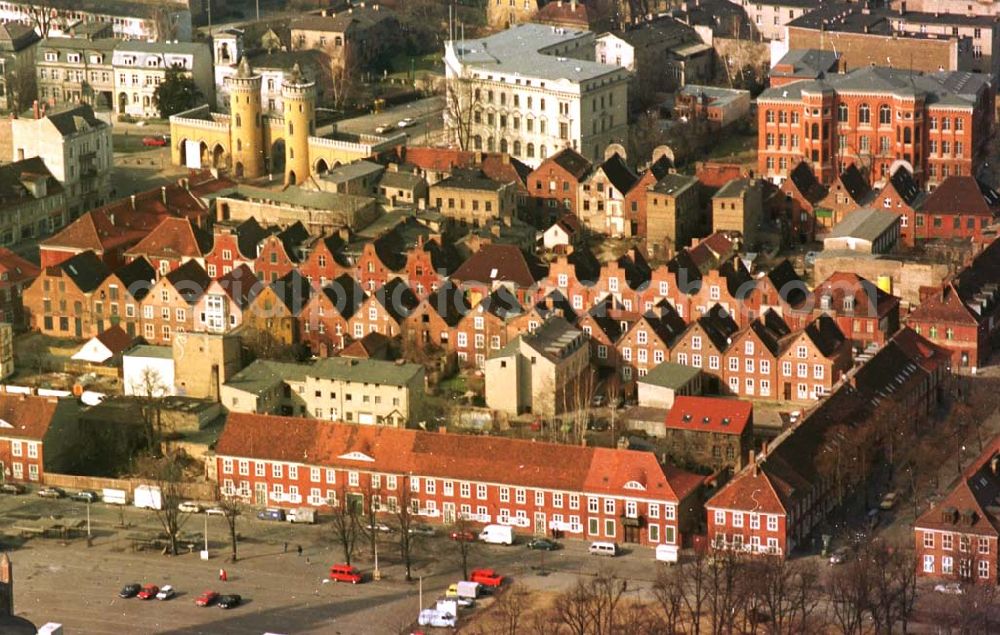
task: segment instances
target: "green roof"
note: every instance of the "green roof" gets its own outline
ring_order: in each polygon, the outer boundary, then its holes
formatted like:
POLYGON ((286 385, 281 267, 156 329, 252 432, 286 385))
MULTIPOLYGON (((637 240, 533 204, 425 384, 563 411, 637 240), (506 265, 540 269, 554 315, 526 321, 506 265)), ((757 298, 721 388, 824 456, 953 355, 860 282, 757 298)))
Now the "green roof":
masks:
POLYGON ((133 357, 141 357, 152 358, 169 359, 173 359, 173 352, 171 346, 139 345, 127 351, 126 356, 133 357))
POLYGON ((663 362, 652 369, 644 376, 638 379, 638 382, 659 386, 667 388, 677 389, 686 385, 697 377, 701 371, 697 368, 669 362, 663 362))
POLYGON ((418 364, 403 363, 399 364, 390 361, 335 357, 320 359, 313 363, 294 363, 269 360, 256 360, 226 382, 226 386, 247 392, 258 394, 274 387, 286 381, 304 382, 308 376, 323 379, 387 385, 405 386, 416 376, 423 373, 423 367, 418 364))

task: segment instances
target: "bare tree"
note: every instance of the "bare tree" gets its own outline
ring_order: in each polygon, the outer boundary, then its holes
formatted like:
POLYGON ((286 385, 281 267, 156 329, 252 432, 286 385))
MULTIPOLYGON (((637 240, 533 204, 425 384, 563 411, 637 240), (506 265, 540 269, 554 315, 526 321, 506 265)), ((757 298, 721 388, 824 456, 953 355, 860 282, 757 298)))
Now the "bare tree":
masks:
POLYGON ((682 582, 683 611, 685 619, 690 626, 690 634, 695 635, 700 635, 702 619, 708 599, 708 586, 709 570, 714 566, 701 552, 696 552, 694 559, 682 565, 680 575, 682 582))
POLYGON ((341 546, 345 563, 351 565, 357 541, 363 531, 363 521, 361 517, 364 513, 363 504, 359 495, 352 494, 347 490, 346 485, 341 487, 339 501, 335 500, 328 501, 334 510, 331 516, 331 526, 335 541, 341 546))
POLYGON ((912 550, 889 545, 883 542, 870 542, 860 556, 870 573, 872 580, 869 608, 876 632, 891 635, 895 630, 896 623, 906 623, 913 608, 916 592, 916 560, 912 550))
POLYGON ((462 514, 458 514, 454 522, 451 526, 452 534, 454 538, 455 546, 459 554, 461 560, 463 575, 463 580, 469 580, 469 571, 468 562, 470 557, 477 548, 476 536, 472 523, 462 514))
POLYGON ((178 554, 177 546, 180 530, 190 514, 181 513, 178 507, 183 500, 181 489, 184 478, 183 463, 186 458, 182 452, 175 452, 162 456, 143 456, 136 461, 135 473, 160 491, 160 508, 155 510, 156 515, 169 542, 169 551, 173 556, 178 554))
POLYGON ((162 418, 162 399, 168 395, 169 391, 158 370, 148 365, 140 371, 138 378, 133 381, 131 387, 132 394, 138 398, 146 446, 146 451, 153 455, 161 454, 160 444, 163 440, 164 432, 162 418))
POLYGON ((238 559, 238 545, 237 518, 246 510, 246 505, 244 501, 235 495, 223 495, 217 499, 217 505, 223 512, 223 516, 226 522, 229 536, 231 549, 230 560, 235 563, 238 559))
POLYGON ((407 476, 402 479, 398 500, 394 498, 389 498, 389 510, 395 517, 399 530, 399 541, 400 555, 404 565, 406 581, 412 581, 412 571, 415 537, 413 530, 416 523, 416 514, 412 507, 412 498, 410 490, 412 477, 407 476))
POLYGON ((660 630, 668 634, 681 633, 682 629, 685 594, 685 586, 682 576, 685 571, 684 567, 675 566, 671 567, 660 566, 652 588, 652 592, 658 612, 660 630))
POLYGON ((579 445, 586 445, 586 432, 591 414, 591 404, 595 383, 593 369, 588 365, 583 369, 576 379, 570 382, 559 391, 562 398, 562 410, 569 418, 572 428, 572 442, 579 445))
POLYGON ((617 447, 618 438, 617 421, 617 410, 624 393, 624 388, 617 371, 608 378, 606 385, 606 394, 610 411, 611 442, 613 448, 617 447))
POLYGON ((55 23, 58 17, 56 9, 48 3, 44 2, 40 2, 29 5, 24 5, 21 9, 28 14, 35 29, 42 38, 47 38, 51 30, 55 27, 55 23))
POLYGON ((627 589, 627 581, 602 571, 590 580, 580 580, 573 589, 559 595, 554 602, 553 609, 557 622, 567 627, 571 635, 611 635, 619 632, 625 625, 620 622, 621 615, 619 609, 623 596, 627 589))
POLYGON ((447 83, 446 91, 445 120, 450 142, 458 146, 461 150, 482 149, 473 147, 473 142, 482 123, 483 114, 481 108, 483 102, 480 88, 476 87, 471 77, 464 74, 450 78, 447 83))
POLYGON ((747 576, 746 561, 741 553, 734 550, 723 550, 715 552, 713 565, 708 569, 707 582, 707 601, 710 611, 710 619, 713 635, 721 635, 735 632, 736 618, 743 612, 747 595, 747 585, 742 584, 743 579, 747 576))
POLYGON ((863 629, 865 616, 870 606, 872 590, 872 580, 867 563, 857 558, 852 558, 832 572, 827 584, 827 593, 834 623, 844 635, 860 635, 863 629))
POLYGON ((532 595, 521 583, 512 586, 498 598, 494 608, 500 623, 498 630, 501 635, 519 635, 523 626, 525 614, 530 602, 532 595))

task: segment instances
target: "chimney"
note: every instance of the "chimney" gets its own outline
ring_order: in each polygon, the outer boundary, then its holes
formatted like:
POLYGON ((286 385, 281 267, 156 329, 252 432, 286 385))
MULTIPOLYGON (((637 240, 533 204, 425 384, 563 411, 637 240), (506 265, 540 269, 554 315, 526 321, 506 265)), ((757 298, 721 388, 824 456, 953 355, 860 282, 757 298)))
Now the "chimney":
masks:
POLYGON ((164 205, 167 205, 167 189, 165 185, 161 187, 161 199, 164 205))
POLYGON ((136 209, 136 198, 135 194, 131 194, 130 197, 131 208, 134 210, 136 209))
POLYGON ((36 120, 40 118, 40 109, 38 100, 34 100, 33 103, 33 109, 34 119, 37 119, 36 120))
POLYGON ((899 15, 902 16, 906 13, 907 3, 904 1, 899 3, 899 15))

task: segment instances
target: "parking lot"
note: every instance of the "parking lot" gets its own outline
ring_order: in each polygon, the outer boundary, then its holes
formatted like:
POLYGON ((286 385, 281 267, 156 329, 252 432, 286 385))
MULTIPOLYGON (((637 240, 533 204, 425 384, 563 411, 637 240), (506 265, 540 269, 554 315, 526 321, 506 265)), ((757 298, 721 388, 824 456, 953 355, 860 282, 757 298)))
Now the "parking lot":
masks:
MULTIPOLYGON (((167 558, 157 550, 133 551, 130 536, 157 533, 158 525, 154 512, 96 504, 91 508, 92 547, 86 547, 85 528, 77 538, 21 538, 14 526, 26 523, 73 524, 86 518, 86 504, 65 500, 46 500, 29 493, 21 496, 0 496, 0 528, 5 548, 10 548, 15 570, 15 612, 39 625, 49 621, 62 622, 70 633, 121 634, 123 624, 135 625, 150 633, 406 633, 419 612, 421 586, 424 606, 432 606, 448 585, 462 578, 458 549, 443 533, 422 540, 415 551, 414 577, 423 581, 406 582, 392 535, 383 536, 378 550, 382 581, 355 585, 325 582, 330 564, 342 561, 330 524, 308 526, 244 519, 239 520, 240 558, 236 563, 225 562, 228 551, 224 518, 208 517, 211 560, 201 561, 198 554, 207 517, 193 514, 185 526, 184 554, 167 558), (172 584, 178 596, 166 602, 118 599, 118 591, 128 583, 172 584), (208 589, 242 595, 247 603, 232 610, 195 607, 194 598, 208 589), (218 582, 219 568, 226 568, 228 582, 218 582), (186 552, 189 539, 195 550, 186 552), (127 526, 119 527, 122 514, 127 526)), ((587 556, 585 543, 566 541, 562 550, 550 553, 528 551, 522 544, 509 547, 476 544, 469 565, 490 567, 531 589, 552 591, 571 587, 580 575, 591 575, 604 567, 630 579, 630 592, 642 593, 656 576, 652 550, 641 547, 614 560, 587 556)), ((372 563, 366 552, 353 562, 370 578, 372 563)))

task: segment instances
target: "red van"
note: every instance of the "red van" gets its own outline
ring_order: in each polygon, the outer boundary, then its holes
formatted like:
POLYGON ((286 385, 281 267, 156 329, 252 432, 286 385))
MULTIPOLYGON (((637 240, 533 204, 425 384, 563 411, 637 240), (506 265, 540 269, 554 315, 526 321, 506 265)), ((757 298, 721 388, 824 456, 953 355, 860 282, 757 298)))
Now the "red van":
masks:
POLYGON ((339 582, 349 582, 353 584, 361 583, 363 580, 361 573, 358 569, 350 565, 344 564, 336 564, 330 567, 330 579, 339 582))

